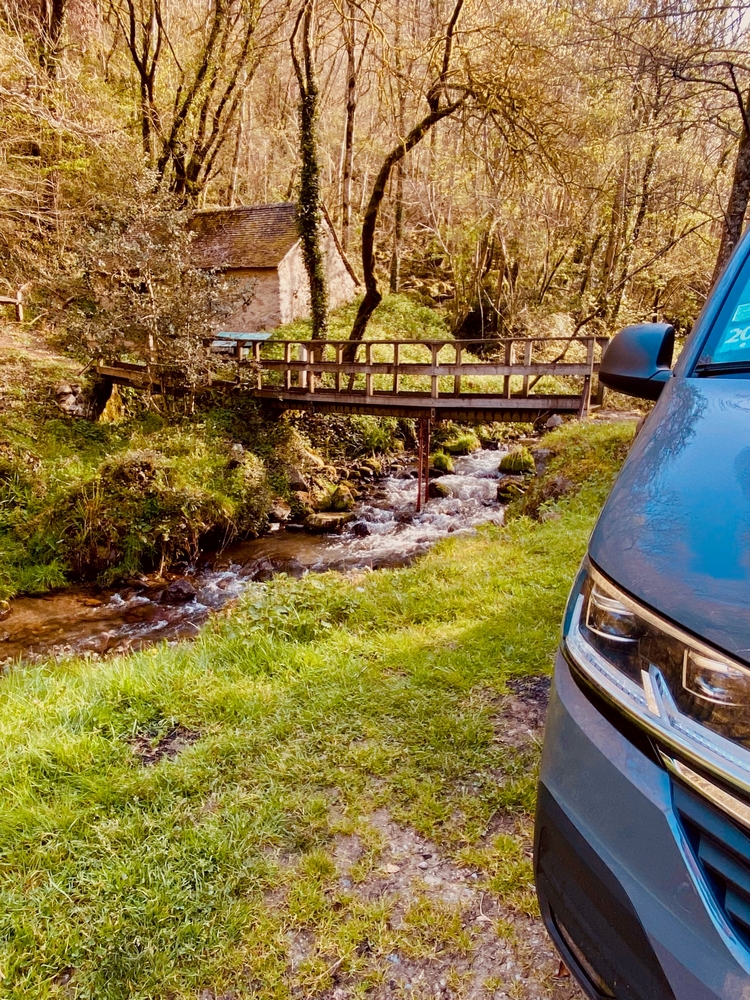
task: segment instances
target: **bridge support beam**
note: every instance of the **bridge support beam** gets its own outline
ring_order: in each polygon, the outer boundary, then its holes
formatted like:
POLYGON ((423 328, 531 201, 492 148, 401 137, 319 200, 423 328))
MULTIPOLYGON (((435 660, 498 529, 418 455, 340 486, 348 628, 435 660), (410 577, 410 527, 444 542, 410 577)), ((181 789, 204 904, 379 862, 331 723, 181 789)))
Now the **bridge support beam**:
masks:
POLYGON ((425 504, 428 497, 429 475, 429 464, 431 429, 431 421, 429 417, 420 416, 418 422, 418 483, 416 508, 417 514, 421 511, 424 499, 425 504))

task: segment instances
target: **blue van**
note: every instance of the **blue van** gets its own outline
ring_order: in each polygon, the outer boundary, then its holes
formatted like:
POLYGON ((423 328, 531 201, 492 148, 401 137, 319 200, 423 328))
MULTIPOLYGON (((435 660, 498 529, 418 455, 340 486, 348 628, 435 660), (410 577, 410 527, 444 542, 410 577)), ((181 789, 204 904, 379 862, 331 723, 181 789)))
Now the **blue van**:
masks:
POLYGON ((542 915, 555 945, 589 998, 627 1000, 750 1000, 750 238, 743 239, 710 297, 673 369, 674 328, 666 324, 643 324, 625 329, 608 345, 599 374, 604 384, 635 396, 658 400, 641 429, 597 523, 567 606, 550 703, 540 776, 535 835, 536 884, 542 915))

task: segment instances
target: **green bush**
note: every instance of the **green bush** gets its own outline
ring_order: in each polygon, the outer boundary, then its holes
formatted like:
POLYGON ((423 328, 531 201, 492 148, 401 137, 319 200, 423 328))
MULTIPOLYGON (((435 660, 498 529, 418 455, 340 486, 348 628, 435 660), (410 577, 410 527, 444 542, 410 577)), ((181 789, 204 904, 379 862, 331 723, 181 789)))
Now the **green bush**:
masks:
POLYGON ((108 583, 181 559, 196 559, 203 540, 212 539, 220 546, 263 530, 271 499, 262 461, 248 452, 238 462, 230 462, 226 455, 200 456, 191 451, 181 460, 152 449, 136 449, 108 458, 91 477, 77 484, 48 506, 36 520, 29 537, 30 550, 44 561, 60 560, 78 576, 108 583))
POLYGON ((266 460, 246 448, 238 448, 233 427, 222 427, 220 410, 193 420, 177 419, 170 424, 151 415, 114 425, 52 419, 28 422, 24 440, 14 441, 7 424, 0 420, 0 598, 59 587, 74 575, 106 584, 177 561, 193 559, 202 547, 220 548, 238 538, 251 537, 264 529, 272 497, 285 491, 277 465, 283 456, 290 428, 270 429, 269 435, 279 439, 279 448, 266 460))
POLYGON ((586 425, 576 421, 568 423, 544 437, 544 449, 549 453, 543 474, 530 480, 524 497, 513 504, 513 513, 539 519, 548 508, 569 504, 584 491, 583 502, 595 509, 601 506, 612 485, 613 478, 626 456, 633 439, 635 422, 627 422, 611 425, 603 423, 586 425))

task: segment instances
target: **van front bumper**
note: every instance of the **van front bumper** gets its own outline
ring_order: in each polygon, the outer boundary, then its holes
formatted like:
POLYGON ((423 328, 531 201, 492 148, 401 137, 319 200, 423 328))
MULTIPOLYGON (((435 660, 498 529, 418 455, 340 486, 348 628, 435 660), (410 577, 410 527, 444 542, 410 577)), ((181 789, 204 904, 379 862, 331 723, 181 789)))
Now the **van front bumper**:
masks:
POLYGON ((576 681, 563 655, 558 654, 547 720, 539 788, 535 836, 536 884, 542 915, 553 942, 591 1000, 750 1000, 750 950, 726 923, 674 809, 672 781, 653 754, 624 728, 616 725, 576 681))

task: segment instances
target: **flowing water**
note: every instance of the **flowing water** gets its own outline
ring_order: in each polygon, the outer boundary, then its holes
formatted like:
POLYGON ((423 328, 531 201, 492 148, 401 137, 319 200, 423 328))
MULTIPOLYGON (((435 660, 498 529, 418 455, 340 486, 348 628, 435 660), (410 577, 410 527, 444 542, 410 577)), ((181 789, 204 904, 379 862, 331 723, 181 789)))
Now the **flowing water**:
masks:
POLYGON ((260 586, 278 571, 300 576, 309 571, 373 569, 406 564, 443 537, 471 533, 478 524, 502 521, 503 510, 496 500, 499 452, 484 450, 455 460, 455 473, 441 476, 438 481, 450 490, 450 496, 432 499, 416 514, 417 481, 409 468, 371 484, 355 508, 356 519, 337 535, 316 535, 276 525, 269 535, 230 547, 188 577, 196 594, 180 603, 170 603, 169 580, 146 577, 140 584, 104 591, 78 587, 48 596, 16 599, 0 624, 0 664, 77 653, 98 656, 108 652, 133 650, 156 641, 196 635, 209 615, 241 595, 250 586, 260 586))

